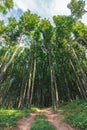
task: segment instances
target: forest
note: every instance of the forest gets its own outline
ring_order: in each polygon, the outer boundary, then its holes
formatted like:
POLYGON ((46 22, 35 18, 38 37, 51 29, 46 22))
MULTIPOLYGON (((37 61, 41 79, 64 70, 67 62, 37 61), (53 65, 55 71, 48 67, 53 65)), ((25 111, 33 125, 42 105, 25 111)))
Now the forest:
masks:
MULTIPOLYGON (((11 108, 16 108, 20 109, 25 108, 29 108, 33 105, 39 107, 48 107, 52 106, 55 111, 60 105, 60 104, 64 104, 71 101, 76 100, 76 101, 81 100, 87 101, 87 26, 81 20, 82 16, 87 12, 85 9, 85 0, 71 0, 71 2, 66 6, 70 9, 71 13, 70 15, 61 15, 53 16, 52 21, 48 19, 43 19, 36 14, 32 14, 30 10, 28 10, 22 14, 18 21, 15 17, 8 17, 8 23, 4 20, 0 20, 0 107, 11 108)), ((0 0, 0 13, 5 16, 14 5, 13 0, 0 0)))

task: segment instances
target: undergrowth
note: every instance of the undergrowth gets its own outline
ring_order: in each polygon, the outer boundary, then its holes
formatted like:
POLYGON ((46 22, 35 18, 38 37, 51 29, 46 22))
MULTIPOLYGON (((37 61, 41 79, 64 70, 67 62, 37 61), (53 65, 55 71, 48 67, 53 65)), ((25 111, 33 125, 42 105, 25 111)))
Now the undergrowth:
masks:
POLYGON ((65 105, 60 107, 60 109, 64 116, 64 121, 69 123, 73 126, 78 128, 80 130, 87 130, 87 102, 83 100, 78 100, 80 101, 74 101, 70 102, 65 105))
POLYGON ((4 130, 5 128, 5 130, 9 128, 11 128, 15 125, 17 120, 28 115, 30 115, 28 114, 37 110, 37 108, 35 107, 30 108, 32 109, 28 109, 24 108, 23 110, 13 109, 9 109, 1 108, 0 111, 0 130, 4 130))
POLYGON ((55 130, 54 126, 53 126, 47 121, 47 117, 43 114, 39 114, 41 115, 37 115, 35 118, 35 121, 32 125, 30 130, 55 130))
POLYGON ((38 120, 47 120, 47 119, 46 115, 42 114, 38 114, 40 115, 35 116, 35 121, 38 120))

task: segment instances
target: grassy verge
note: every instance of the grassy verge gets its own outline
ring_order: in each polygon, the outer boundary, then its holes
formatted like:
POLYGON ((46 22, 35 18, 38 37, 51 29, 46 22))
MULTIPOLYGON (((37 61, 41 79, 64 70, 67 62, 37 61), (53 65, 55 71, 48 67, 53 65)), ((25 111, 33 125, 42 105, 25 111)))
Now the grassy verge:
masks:
POLYGON ((5 130, 9 128, 12 128, 15 124, 18 119, 26 116, 30 114, 29 113, 33 112, 37 110, 37 108, 33 107, 30 109, 25 109, 21 110, 13 109, 7 109, 1 108, 0 111, 0 130, 4 129, 2 130, 6 129, 5 130))
POLYGON ((41 115, 37 115, 35 118, 35 122, 32 124, 31 129, 32 130, 55 130, 54 126, 53 126, 47 121, 47 117, 43 114, 39 114, 41 115))
POLYGON ((78 128, 80 130, 87 130, 87 102, 85 101, 79 100, 81 101, 74 101, 70 102, 65 105, 60 107, 58 111, 61 111, 64 116, 64 121, 69 123, 73 126, 78 128))

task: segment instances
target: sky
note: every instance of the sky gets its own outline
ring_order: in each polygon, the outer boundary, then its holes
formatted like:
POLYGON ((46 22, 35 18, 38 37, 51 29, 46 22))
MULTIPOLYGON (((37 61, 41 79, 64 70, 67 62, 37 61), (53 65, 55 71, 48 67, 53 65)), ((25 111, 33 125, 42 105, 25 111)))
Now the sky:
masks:
MULTIPOLYGON (((33 13, 35 13, 39 15, 40 16, 42 17, 40 18, 45 18, 52 19, 52 16, 57 15, 68 15, 70 14, 70 10, 67 8, 67 4, 70 3, 70 0, 12 0, 14 1, 14 5, 15 5, 13 10, 8 13, 7 17, 9 16, 18 17, 16 18, 20 17, 20 16, 23 12, 28 10, 28 9, 33 13)), ((84 15, 82 20, 87 26, 87 13, 86 15, 84 15)), ((86 2, 86 11, 87 9, 87 0, 85 0, 86 2)))
POLYGON ((58 14, 62 15, 65 14, 69 14, 70 12, 68 8, 67 9, 67 4, 71 1, 69 0, 14 0, 14 2, 16 6, 17 7, 21 8, 24 12, 25 11, 28 9, 32 11, 30 12, 36 13, 42 17, 44 17, 48 18, 53 16, 54 15, 58 15, 58 14))
MULTIPOLYGON (((70 14, 70 10, 67 8, 67 4, 70 3, 70 0, 14 0, 15 7, 16 9, 19 8, 23 10, 24 11, 28 10, 27 9, 31 10, 32 13, 36 13, 37 14, 43 18, 52 18, 52 16, 57 15, 68 15, 70 14)), ((86 15, 84 15, 82 20, 87 26, 87 13, 86 15)), ((87 0, 85 0, 86 2, 86 11, 87 9, 87 0)))

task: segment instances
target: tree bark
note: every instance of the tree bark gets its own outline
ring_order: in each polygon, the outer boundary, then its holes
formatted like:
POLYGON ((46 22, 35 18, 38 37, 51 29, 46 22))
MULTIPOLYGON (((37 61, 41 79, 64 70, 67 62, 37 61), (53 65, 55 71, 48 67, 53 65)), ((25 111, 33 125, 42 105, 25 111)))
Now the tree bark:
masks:
POLYGON ((22 35, 21 33, 20 39, 18 45, 17 45, 15 50, 10 59, 7 63, 3 68, 1 73, 0 74, 0 82, 3 78, 3 77, 5 74, 8 68, 14 59, 17 53, 19 48, 20 48, 20 44, 22 40, 22 35))
POLYGON ((32 74, 33 62, 32 64, 33 60, 31 57, 31 63, 29 75, 28 85, 27 94, 26 106, 29 107, 30 103, 29 105, 30 101, 30 90, 32 79, 32 74))
POLYGON ((87 97, 86 92, 83 87, 83 85, 80 80, 78 75, 77 74, 74 66, 71 60, 70 59, 70 64, 72 67, 74 72, 79 85, 79 88, 78 89, 81 94, 82 92, 82 94, 85 100, 86 99, 87 101, 87 97))
POLYGON ((51 88, 52 100, 52 105, 54 109, 55 103, 54 90, 53 79, 53 69, 52 68, 51 57, 49 53, 49 64, 50 68, 51 80, 51 88))
POLYGON ((32 80, 32 84, 31 91, 30 102, 30 106, 32 103, 33 94, 34 88, 34 83, 36 70, 36 59, 35 57, 34 64, 33 73, 32 80))
MULTIPOLYGON (((55 92, 55 99, 57 109, 58 107, 58 103, 59 99, 58 92, 58 87, 57 86, 55 73, 54 66, 53 68, 53 74, 54 80, 55 92)), ((55 109, 56 109, 56 108, 55 107, 55 109)))
POLYGON ((80 66, 80 62, 77 55, 76 55, 75 51, 72 46, 70 46, 72 50, 76 60, 79 67, 80 71, 82 75, 82 77, 84 81, 83 83, 84 87, 86 90, 87 92, 87 79, 86 75, 83 70, 81 64, 80 66))

